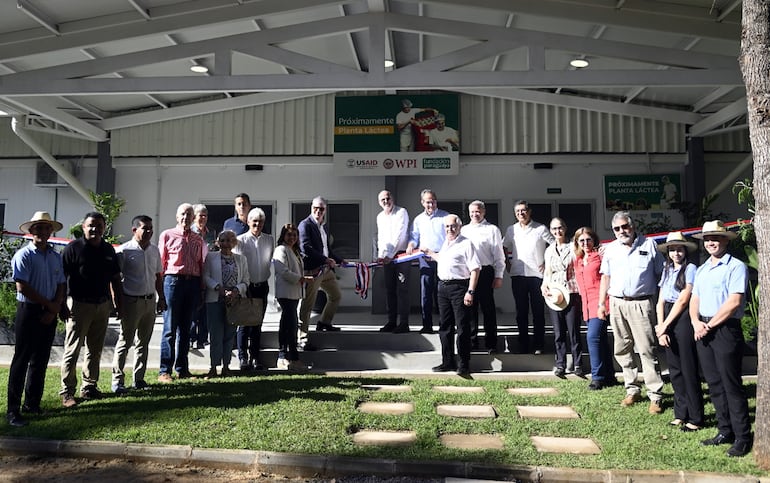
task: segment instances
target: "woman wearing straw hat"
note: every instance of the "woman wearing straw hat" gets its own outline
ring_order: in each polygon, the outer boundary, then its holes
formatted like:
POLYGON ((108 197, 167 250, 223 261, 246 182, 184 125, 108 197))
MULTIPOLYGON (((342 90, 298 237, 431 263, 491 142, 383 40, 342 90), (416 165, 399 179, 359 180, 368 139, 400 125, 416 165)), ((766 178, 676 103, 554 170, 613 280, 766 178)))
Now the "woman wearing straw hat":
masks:
POLYGON ((580 336, 580 328, 582 307, 573 265, 575 257, 574 251, 566 235, 567 225, 561 218, 555 217, 550 221, 550 231, 556 240, 546 250, 544 255, 545 265, 541 290, 545 301, 549 308, 550 319, 554 330, 555 358, 555 366, 554 373, 557 377, 564 378, 567 369, 566 360, 568 341, 574 368, 574 374, 579 377, 583 377, 583 370, 581 365, 582 351, 580 336))
POLYGON ((658 323, 655 328, 659 344, 665 348, 671 383, 674 390, 674 419, 670 424, 678 427, 684 432, 700 430, 703 424, 704 408, 694 334, 688 309, 696 268, 694 264, 688 262, 688 255, 695 252, 698 246, 694 243, 687 241, 681 232, 670 232, 665 242, 657 247, 666 257, 666 264, 659 283, 660 291, 656 307, 658 323))
POLYGON ((693 236, 703 240, 705 251, 711 256, 697 269, 690 305, 690 315, 694 331, 699 359, 717 418, 718 432, 716 436, 702 441, 705 446, 732 444, 726 455, 733 457, 742 456, 750 452, 753 441, 747 399, 741 382, 744 339, 740 322, 744 314, 745 296, 748 278, 748 270, 745 264, 727 253, 727 247, 736 234, 727 230, 720 220, 705 222, 701 233, 693 236))

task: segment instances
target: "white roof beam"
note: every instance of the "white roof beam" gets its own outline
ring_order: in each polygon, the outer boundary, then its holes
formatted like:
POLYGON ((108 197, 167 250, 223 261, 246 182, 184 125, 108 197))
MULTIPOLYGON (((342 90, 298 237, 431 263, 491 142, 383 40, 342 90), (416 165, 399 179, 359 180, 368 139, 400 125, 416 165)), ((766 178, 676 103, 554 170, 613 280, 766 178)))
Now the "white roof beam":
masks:
POLYGON ((742 4, 742 0, 734 0, 720 11, 716 21, 721 22, 736 8, 742 4))
POLYGON ((683 111, 636 105, 630 105, 616 102, 573 96, 554 94, 546 92, 512 88, 503 88, 499 89, 457 89, 456 91, 478 96, 490 97, 511 100, 558 106, 605 113, 624 115, 663 121, 690 124, 697 122, 701 119, 699 115, 683 111))
POLYGON ((151 20, 151 16, 149 12, 149 9, 145 7, 141 4, 139 0, 127 0, 132 7, 143 17, 147 20, 151 20))
POLYGON ((33 5, 27 0, 17 0, 17 8, 45 28, 57 36, 61 34, 58 25, 49 18, 47 14, 43 13, 39 8, 33 5))
POLYGON ((731 92, 736 86, 722 86, 715 89, 695 103, 691 109, 695 112, 699 112, 709 105, 723 97, 731 92))
MULTIPOLYGON (((626 93, 625 97, 624 102, 629 103, 644 92, 647 88, 642 86, 643 87, 637 87, 626 93)), ((691 50, 702 39, 698 38, 692 39, 684 45, 682 50, 687 51, 691 50)), ((665 70, 669 68, 669 66, 663 65, 655 67, 660 70, 665 70)))
POLYGON ((27 110, 34 112, 63 126, 73 131, 80 133, 89 139, 99 142, 107 140, 108 136, 105 131, 91 124, 63 111, 50 103, 50 100, 42 97, 17 97, 10 99, 6 98, 6 100, 27 110))
POLYGON ((104 120, 99 125, 107 131, 152 123, 178 119, 248 107, 269 104, 303 98, 324 95, 333 91, 322 92, 270 92, 251 94, 225 99, 180 106, 164 109, 118 116, 104 120))
POLYGON ((701 136, 722 125, 742 115, 746 114, 747 110, 747 101, 745 97, 733 102, 727 106, 697 123, 692 126, 688 134, 692 137, 696 137, 701 136))
MULTIPOLYGON (((515 15, 509 13, 506 18, 505 27, 506 28, 511 28, 513 24, 514 18, 515 20, 515 15)), ((496 71, 500 61, 501 56, 500 55, 496 55, 493 60, 492 65, 490 70, 492 71, 496 71)))

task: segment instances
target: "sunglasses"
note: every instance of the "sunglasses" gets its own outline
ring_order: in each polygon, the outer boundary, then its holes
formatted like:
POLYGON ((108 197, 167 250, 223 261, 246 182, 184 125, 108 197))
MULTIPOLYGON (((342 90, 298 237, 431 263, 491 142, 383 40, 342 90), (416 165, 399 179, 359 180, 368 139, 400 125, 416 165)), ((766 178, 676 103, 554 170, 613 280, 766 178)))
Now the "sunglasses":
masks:
POLYGON ((628 223, 623 224, 618 226, 613 226, 613 231, 617 233, 621 231, 622 230, 627 230, 630 228, 630 224, 628 223))
POLYGON ((593 239, 591 238, 587 238, 585 239, 578 239, 578 243, 583 244, 593 243, 593 239))
POLYGON ((325 211, 326 209, 325 207, 317 206, 313 206, 312 209, 314 210, 321 211, 325 211))

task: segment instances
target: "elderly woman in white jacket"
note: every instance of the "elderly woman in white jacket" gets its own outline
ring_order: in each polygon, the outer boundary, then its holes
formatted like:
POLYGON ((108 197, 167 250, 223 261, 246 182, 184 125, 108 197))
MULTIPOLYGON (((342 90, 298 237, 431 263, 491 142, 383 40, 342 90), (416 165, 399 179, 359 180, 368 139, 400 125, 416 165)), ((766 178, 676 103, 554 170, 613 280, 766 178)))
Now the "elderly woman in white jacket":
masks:
POLYGON ((277 369, 289 369, 293 370, 306 369, 306 365, 299 360, 297 349, 297 328, 298 324, 297 313, 298 302, 303 297, 303 285, 308 281, 312 280, 312 276, 305 276, 298 246, 298 229, 292 224, 285 224, 281 230, 272 260, 275 274, 275 296, 282 309, 279 325, 279 352, 277 364, 277 369))
POLYGON ((233 340, 237 328, 227 323, 226 303, 234 300, 241 296, 246 296, 250 280, 247 262, 244 256, 231 252, 238 242, 234 232, 230 230, 225 230, 218 235, 216 243, 220 251, 210 251, 206 258, 204 268, 204 280, 206 287, 205 299, 207 319, 209 327, 210 339, 210 369, 206 377, 217 377, 217 365, 222 365, 221 376, 230 376, 229 364, 232 356, 233 340))

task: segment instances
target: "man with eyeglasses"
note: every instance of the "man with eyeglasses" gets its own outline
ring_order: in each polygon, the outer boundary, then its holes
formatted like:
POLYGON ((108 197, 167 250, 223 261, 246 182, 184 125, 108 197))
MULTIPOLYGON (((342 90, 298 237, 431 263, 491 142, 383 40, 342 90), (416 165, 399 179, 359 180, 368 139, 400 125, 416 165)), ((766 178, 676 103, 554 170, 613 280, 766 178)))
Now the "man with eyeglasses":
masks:
MULTIPOLYGON (((237 236, 238 243, 232 252, 244 255, 247 261, 250 281, 248 288, 248 298, 260 298, 263 302, 262 314, 263 318, 267 307, 269 288, 268 282, 272 263, 272 257, 275 244, 272 235, 263 232, 266 218, 265 211, 257 207, 250 210, 247 217, 249 231, 237 236)), ((237 345, 241 371, 246 372, 252 370, 263 370, 264 366, 260 362, 259 356, 260 352, 262 325, 254 326, 239 326, 237 330, 237 345)))
POLYGON ((609 318, 614 338, 614 356, 623 371, 626 393, 621 405, 627 407, 641 400, 641 388, 637 381, 639 369, 633 357, 634 347, 638 351, 641 362, 644 382, 647 388, 647 395, 650 400, 649 414, 662 414, 662 396, 663 382, 654 350, 656 338, 655 330, 656 318, 654 298, 663 268, 664 261, 655 241, 635 232, 630 212, 620 211, 613 216, 611 225, 617 239, 606 246, 600 270, 602 276, 599 293, 598 310, 599 318, 606 318, 606 301, 609 296, 609 318))
POLYGON ((516 308, 516 320, 519 332, 518 352, 524 354, 530 352, 529 333, 529 313, 531 305, 534 342, 534 354, 541 354, 545 347, 545 304, 541 290, 545 261, 544 254, 546 249, 555 239, 546 226, 541 223, 532 220, 530 208, 527 201, 519 200, 514 203, 514 212, 517 222, 507 228, 503 243, 506 253, 506 267, 511 277, 511 286, 516 308))
POLYGON ((439 253, 427 248, 422 251, 437 262, 438 286, 438 304, 440 317, 439 334, 442 350, 442 363, 432 368, 433 372, 446 372, 456 370, 458 375, 465 376, 470 375, 471 331, 471 309, 473 305, 481 266, 474 246, 469 239, 461 235, 462 223, 458 215, 450 214, 443 218, 442 222, 446 233, 446 237, 439 253), (457 353, 459 357, 459 365, 455 359, 455 331, 457 336, 457 353))
POLYGON ((312 200, 310 215, 299 223, 298 227, 301 250, 304 262, 305 275, 309 275, 314 277, 313 281, 307 284, 305 295, 300 306, 300 321, 299 336, 300 346, 306 351, 315 349, 308 339, 308 335, 311 312, 316 300, 318 289, 323 290, 327 296, 327 300, 316 327, 316 331, 337 331, 341 329, 332 325, 332 321, 341 300, 341 294, 334 271, 337 266, 345 261, 333 253, 330 246, 328 228, 325 222, 327 203, 323 197, 318 196, 312 200))
POLYGON ((409 294, 409 277, 410 263, 394 263, 392 259, 405 252, 409 239, 408 231, 409 215, 405 208, 397 206, 390 191, 384 190, 378 194, 378 201, 383 210, 376 216, 377 228, 377 241, 378 261, 383 264, 383 273, 385 281, 388 321, 380 330, 382 332, 409 333, 409 311, 410 307, 409 294))
MULTIPOLYGON (((421 203, 425 211, 417 215, 413 221, 409 244, 405 252, 410 255, 419 250, 424 252, 428 249, 434 252, 438 252, 445 240, 445 234, 443 220, 448 214, 445 210, 438 209, 436 193, 428 188, 421 191, 421 203)), ((421 289, 421 307, 422 325, 421 334, 433 334, 433 312, 434 300, 437 290, 437 280, 436 275, 437 265, 435 261, 421 257, 419 261, 421 289)))

